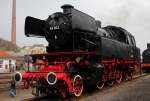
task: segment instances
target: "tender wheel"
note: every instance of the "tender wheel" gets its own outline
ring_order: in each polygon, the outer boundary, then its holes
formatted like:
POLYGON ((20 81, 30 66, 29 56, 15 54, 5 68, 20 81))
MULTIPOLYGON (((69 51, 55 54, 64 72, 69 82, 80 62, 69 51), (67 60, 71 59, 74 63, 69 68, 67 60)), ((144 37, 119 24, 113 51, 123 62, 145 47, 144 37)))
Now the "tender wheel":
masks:
POLYGON ((83 91, 83 80, 81 76, 79 75, 75 75, 73 79, 73 92, 76 97, 82 96, 81 95, 83 91))
POLYGON ((111 80, 107 81, 108 86, 112 87, 114 83, 114 80, 111 80))
POLYGON ((103 82, 99 82, 97 85, 97 88, 100 90, 103 88, 105 83, 102 81, 103 82))

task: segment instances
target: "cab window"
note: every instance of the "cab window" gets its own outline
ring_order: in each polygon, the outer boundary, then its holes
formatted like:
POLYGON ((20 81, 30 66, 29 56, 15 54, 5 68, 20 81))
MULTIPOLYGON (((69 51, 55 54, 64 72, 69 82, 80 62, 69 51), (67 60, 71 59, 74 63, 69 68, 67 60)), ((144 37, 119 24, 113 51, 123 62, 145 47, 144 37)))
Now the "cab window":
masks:
POLYGON ((129 45, 136 46, 134 37, 130 35, 128 35, 128 37, 129 45))

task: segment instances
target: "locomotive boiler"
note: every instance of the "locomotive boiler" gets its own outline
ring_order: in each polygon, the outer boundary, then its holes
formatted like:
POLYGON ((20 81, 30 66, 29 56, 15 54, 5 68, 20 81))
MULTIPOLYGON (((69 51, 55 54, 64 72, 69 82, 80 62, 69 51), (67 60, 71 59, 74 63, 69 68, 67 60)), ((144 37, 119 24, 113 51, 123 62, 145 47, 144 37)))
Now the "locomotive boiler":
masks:
POLYGON ((142 62, 142 68, 145 72, 149 72, 150 70, 150 43, 147 43, 147 49, 143 51, 142 56, 143 57, 142 62))
POLYGON ((76 9, 70 5, 64 5, 61 7, 63 10, 63 12, 57 12, 49 16, 46 20, 42 20, 28 16, 25 21, 25 35, 29 37, 42 37, 46 39, 48 43, 47 49, 47 53, 43 54, 33 54, 29 55, 31 61, 33 65, 34 70, 29 67, 29 71, 21 75, 17 73, 15 77, 18 82, 22 79, 25 87, 32 86, 34 95, 38 96, 41 94, 50 94, 54 93, 59 94, 64 98, 68 95, 75 95, 77 98, 81 95, 84 89, 89 86, 95 86, 99 89, 102 89, 105 84, 112 86, 115 82, 119 83, 123 80, 132 79, 133 75, 141 70, 140 63, 140 50, 136 47, 136 43, 133 35, 124 29, 120 27, 112 26, 101 27, 101 22, 95 19, 89 15, 82 12, 76 9))

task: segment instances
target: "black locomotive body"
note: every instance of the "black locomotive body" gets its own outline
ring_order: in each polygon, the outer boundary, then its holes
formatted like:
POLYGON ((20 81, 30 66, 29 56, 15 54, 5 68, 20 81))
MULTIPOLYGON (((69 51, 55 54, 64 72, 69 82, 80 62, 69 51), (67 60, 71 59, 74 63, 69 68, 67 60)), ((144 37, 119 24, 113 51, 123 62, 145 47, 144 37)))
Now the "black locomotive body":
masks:
POLYGON ((150 72, 150 43, 147 43, 147 49, 143 51, 142 56, 143 57, 142 62, 142 69, 146 72, 150 72))
MULTIPOLYGON (((41 37, 45 38, 48 42, 47 50, 47 54, 54 54, 58 53, 59 54, 64 53, 61 55, 67 54, 68 58, 61 59, 70 64, 71 62, 71 66, 67 66, 64 72, 70 73, 72 75, 77 75, 77 77, 83 77, 84 83, 87 85, 96 85, 100 90, 104 85, 106 83, 112 85, 115 81, 119 83, 121 82, 122 78, 127 79, 130 77, 132 78, 133 74, 140 71, 140 50, 136 47, 136 43, 134 37, 129 32, 124 29, 120 27, 112 26, 101 27, 101 22, 86 14, 76 9, 70 5, 64 5, 61 7, 63 10, 63 12, 57 12, 49 16, 46 20, 42 20, 27 16, 25 23, 25 36, 41 37), (71 54, 75 54, 75 56, 71 54)), ((46 61, 50 61, 48 55, 43 54, 43 56, 46 61)), ((41 60, 42 53, 40 57, 41 60)), ((71 82, 73 81, 68 81, 71 82)))
POLYGON ((136 43, 134 38, 129 32, 122 28, 121 27, 109 26, 101 28, 101 22, 96 20, 92 17, 84 13, 73 8, 73 6, 69 5, 64 5, 63 7, 62 5, 63 11, 63 13, 59 12, 53 14, 48 17, 45 21, 30 17, 26 18, 25 28, 25 32, 26 36, 32 36, 45 37, 49 44, 47 48, 47 52, 53 52, 60 51, 58 52, 67 51, 92 51, 98 52, 102 54, 102 56, 107 57, 130 58, 134 58, 139 59, 140 53, 139 49, 136 47, 136 43))

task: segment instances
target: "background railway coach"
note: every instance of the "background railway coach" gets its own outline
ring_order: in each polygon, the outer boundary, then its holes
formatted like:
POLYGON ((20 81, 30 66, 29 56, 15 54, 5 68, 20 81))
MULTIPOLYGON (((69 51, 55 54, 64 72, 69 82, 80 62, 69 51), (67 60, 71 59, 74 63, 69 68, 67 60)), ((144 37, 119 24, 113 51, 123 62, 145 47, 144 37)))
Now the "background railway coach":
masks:
POLYGON ((147 49, 143 51, 142 56, 143 56, 142 65, 142 69, 146 72, 150 72, 150 43, 147 43, 147 49))

